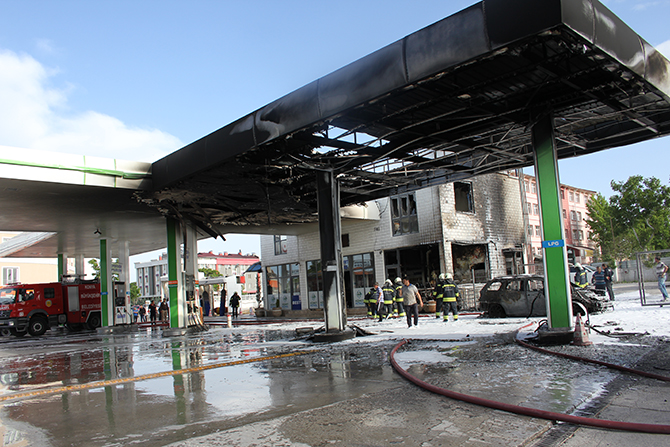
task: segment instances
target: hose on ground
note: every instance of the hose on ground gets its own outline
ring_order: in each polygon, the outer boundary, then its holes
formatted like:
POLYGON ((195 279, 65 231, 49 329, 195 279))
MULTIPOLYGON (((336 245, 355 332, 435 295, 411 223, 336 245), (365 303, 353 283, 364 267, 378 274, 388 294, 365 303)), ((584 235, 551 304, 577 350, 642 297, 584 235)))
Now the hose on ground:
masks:
POLYGON ((398 373, 406 379, 424 389, 450 398, 478 405, 522 415, 556 421, 561 421, 581 425, 636 432, 660 434, 670 434, 670 425, 645 424, 637 423, 614 421, 584 417, 576 416, 519 406, 468 395, 431 385, 412 375, 398 364, 395 358, 395 354, 399 348, 406 344, 408 340, 403 340, 394 347, 390 355, 390 360, 393 367, 398 373))

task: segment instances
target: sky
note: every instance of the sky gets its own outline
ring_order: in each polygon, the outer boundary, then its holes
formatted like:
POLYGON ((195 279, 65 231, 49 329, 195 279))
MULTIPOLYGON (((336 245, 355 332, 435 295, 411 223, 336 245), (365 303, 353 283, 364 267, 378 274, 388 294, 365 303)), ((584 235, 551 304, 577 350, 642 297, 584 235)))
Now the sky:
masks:
MULTIPOLYGON (((82 0, 0 0, 0 145, 152 162, 291 92, 347 64, 475 3, 471 0, 341 0, 336 3, 313 0, 141 0, 90 1, 82 0)), ((559 162, 560 182, 611 196, 610 181, 624 181, 632 175, 653 176, 669 183, 667 138, 559 162)), ((603 2, 647 41, 670 57, 670 0, 611 0, 603 2)), ((259 236, 229 235, 226 242, 209 240, 200 242, 198 251, 260 253, 259 236)), ((155 252, 134 260, 155 259, 155 252)))

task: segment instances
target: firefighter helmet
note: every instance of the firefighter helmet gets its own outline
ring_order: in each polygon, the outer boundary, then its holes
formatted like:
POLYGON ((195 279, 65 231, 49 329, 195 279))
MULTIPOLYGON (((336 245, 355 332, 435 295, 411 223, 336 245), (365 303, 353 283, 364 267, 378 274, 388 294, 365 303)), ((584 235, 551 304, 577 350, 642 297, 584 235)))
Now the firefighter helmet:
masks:
POLYGON ((395 282, 395 283, 399 283, 398 284, 402 282, 401 278, 400 277, 396 277, 395 282))

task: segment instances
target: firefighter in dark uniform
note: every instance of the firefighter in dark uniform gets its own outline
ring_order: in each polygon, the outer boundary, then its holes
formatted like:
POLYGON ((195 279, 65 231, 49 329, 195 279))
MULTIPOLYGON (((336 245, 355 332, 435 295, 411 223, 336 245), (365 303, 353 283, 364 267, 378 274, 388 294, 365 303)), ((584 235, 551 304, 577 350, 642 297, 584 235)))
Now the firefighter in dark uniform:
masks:
POLYGON ((575 266, 577 268, 577 272, 575 273, 574 280, 576 285, 581 288, 586 288, 588 285, 587 275, 586 271, 582 266, 580 263, 576 263, 575 266))
MULTIPOLYGON (((403 319, 406 315, 404 307, 402 293, 401 293, 403 285, 400 277, 396 277, 394 285, 395 292, 394 297, 396 308, 397 316, 403 319)), ((395 317, 395 312, 394 315, 395 317)))
POLYGON ((373 286, 369 291, 364 298, 364 302, 367 307, 367 316, 370 318, 375 318, 377 311, 377 306, 376 299, 374 299, 375 293, 375 289, 373 286))
POLYGON ((387 279, 382 287, 383 301, 381 308, 382 309, 379 315, 379 321, 381 322, 384 318, 384 317, 388 318, 392 312, 393 305, 394 301, 395 290, 392 283, 390 279, 387 279))
POLYGON ((449 310, 452 312, 454 321, 458 321, 458 305, 457 300, 459 297, 459 292, 458 287, 454 284, 452 274, 446 274, 442 289, 443 293, 443 302, 442 306, 443 314, 443 322, 449 322, 449 310))
POLYGON ((433 290, 432 297, 436 304, 435 311, 435 317, 439 319, 440 317, 440 313, 442 309, 443 299, 443 290, 446 278, 446 274, 440 274, 438 279, 433 290))

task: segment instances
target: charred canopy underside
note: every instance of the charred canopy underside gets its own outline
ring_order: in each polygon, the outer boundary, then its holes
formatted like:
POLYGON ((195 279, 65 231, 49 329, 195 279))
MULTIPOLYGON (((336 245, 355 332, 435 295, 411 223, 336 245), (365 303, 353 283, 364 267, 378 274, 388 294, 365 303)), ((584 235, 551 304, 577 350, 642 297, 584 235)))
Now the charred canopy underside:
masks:
MULTIPOLYGON (((317 221, 315 170, 333 170, 339 180, 342 206, 478 175, 533 165, 530 129, 538 118, 552 113, 559 158, 573 157, 666 135, 670 130, 670 106, 665 89, 669 83, 668 62, 601 5, 593 3, 594 10, 609 12, 623 31, 610 41, 587 37, 562 23, 499 45, 506 28, 486 15, 499 3, 488 0, 418 32, 293 93, 153 164, 156 191, 144 193, 139 198, 167 215, 189 219, 214 236, 222 226, 294 224, 317 221), (476 43, 478 35, 459 35, 447 63, 425 59, 448 50, 430 47, 445 34, 469 28, 475 23, 485 28, 484 42, 476 43), (447 68, 420 76, 438 62, 447 68), (344 106, 333 105, 340 91, 344 106), (383 91, 380 83, 394 86, 383 91)), ((564 9, 574 2, 558 2, 564 9)))

